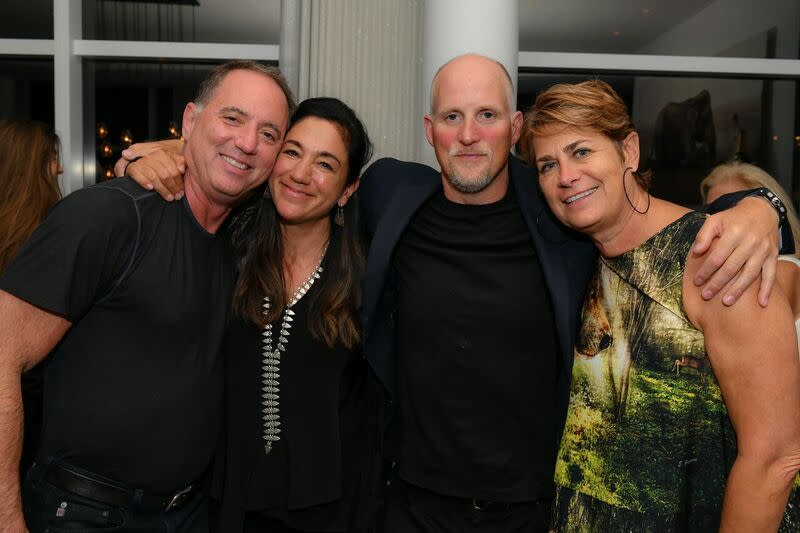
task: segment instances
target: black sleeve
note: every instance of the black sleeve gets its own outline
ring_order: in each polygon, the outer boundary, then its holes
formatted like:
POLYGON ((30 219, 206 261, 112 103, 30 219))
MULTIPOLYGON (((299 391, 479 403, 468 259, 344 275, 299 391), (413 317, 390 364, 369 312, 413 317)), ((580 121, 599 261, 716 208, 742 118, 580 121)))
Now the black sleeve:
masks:
MULTIPOLYGON (((749 189, 751 190, 738 191, 726 194, 721 196, 711 204, 702 207, 701 210, 710 214, 714 214, 730 208, 736 205, 743 199, 753 195, 757 189, 749 189)), ((780 254, 795 254, 795 250, 793 234, 789 223, 787 217, 780 217, 781 220, 779 229, 781 238, 781 245, 780 254)))
POLYGON ((43 309, 65 317, 73 323, 80 319, 91 306, 112 291, 131 263, 139 233, 139 221, 135 202, 132 197, 117 189, 105 187, 91 187, 71 193, 53 208, 0 278, 0 289, 43 309))

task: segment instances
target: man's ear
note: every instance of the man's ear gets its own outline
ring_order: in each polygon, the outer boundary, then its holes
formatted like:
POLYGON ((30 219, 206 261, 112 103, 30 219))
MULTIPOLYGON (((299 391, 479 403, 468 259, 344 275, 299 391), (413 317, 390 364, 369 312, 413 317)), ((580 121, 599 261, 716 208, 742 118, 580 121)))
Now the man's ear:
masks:
POLYGON ((512 117, 512 145, 515 145, 518 141, 521 133, 521 129, 523 121, 523 114, 519 111, 515 111, 512 117))
POLYGON ((434 146, 432 129, 433 125, 433 119, 431 115, 426 114, 424 117, 424 124, 425 132, 427 140, 431 146, 434 146))
POLYGON ((356 191, 360 185, 360 176, 352 183, 347 186, 344 190, 336 204, 340 207, 344 207, 347 203, 351 197, 356 191))
POLYGON ((189 102, 186 106, 184 110, 182 122, 182 138, 187 139, 190 137, 193 126, 197 116, 201 112, 201 108, 193 102, 189 102))

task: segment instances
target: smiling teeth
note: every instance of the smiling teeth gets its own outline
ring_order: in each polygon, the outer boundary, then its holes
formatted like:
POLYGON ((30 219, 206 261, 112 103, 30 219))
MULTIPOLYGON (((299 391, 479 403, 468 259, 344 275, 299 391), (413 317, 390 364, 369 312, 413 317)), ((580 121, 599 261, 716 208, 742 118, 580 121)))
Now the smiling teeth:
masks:
POLYGON ((596 191, 597 187, 596 187, 594 188, 593 188, 573 196, 566 199, 565 203, 569 204, 582 198, 588 196, 594 192, 596 191))
POLYGON ((247 165, 243 163, 224 155, 220 156, 227 162, 240 169, 245 170, 247 167, 247 165))

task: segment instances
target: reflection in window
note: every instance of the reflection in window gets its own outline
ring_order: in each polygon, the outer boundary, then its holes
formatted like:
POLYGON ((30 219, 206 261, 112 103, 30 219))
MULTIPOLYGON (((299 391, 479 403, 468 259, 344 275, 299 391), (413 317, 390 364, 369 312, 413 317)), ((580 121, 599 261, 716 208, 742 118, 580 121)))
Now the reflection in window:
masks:
POLYGON ((52 59, 32 59, 0 58, 0 119, 16 118, 37 120, 50 124, 54 124, 54 98, 53 65, 52 59))

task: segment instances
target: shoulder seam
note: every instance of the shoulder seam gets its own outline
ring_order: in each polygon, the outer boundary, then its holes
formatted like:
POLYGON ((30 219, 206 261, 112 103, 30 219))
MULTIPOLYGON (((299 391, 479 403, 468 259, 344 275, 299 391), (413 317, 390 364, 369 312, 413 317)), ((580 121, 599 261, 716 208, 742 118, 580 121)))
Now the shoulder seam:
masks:
POLYGON ((141 213, 137 202, 148 194, 151 194, 151 191, 145 191, 143 194, 135 196, 127 191, 121 189, 99 185, 98 188, 103 188, 118 191, 131 199, 136 213, 137 224, 136 229, 136 235, 132 251, 125 268, 106 293, 106 294, 97 300, 96 305, 109 299, 121 284, 128 276, 132 270, 135 259, 137 257, 140 243, 141 233, 141 213))

